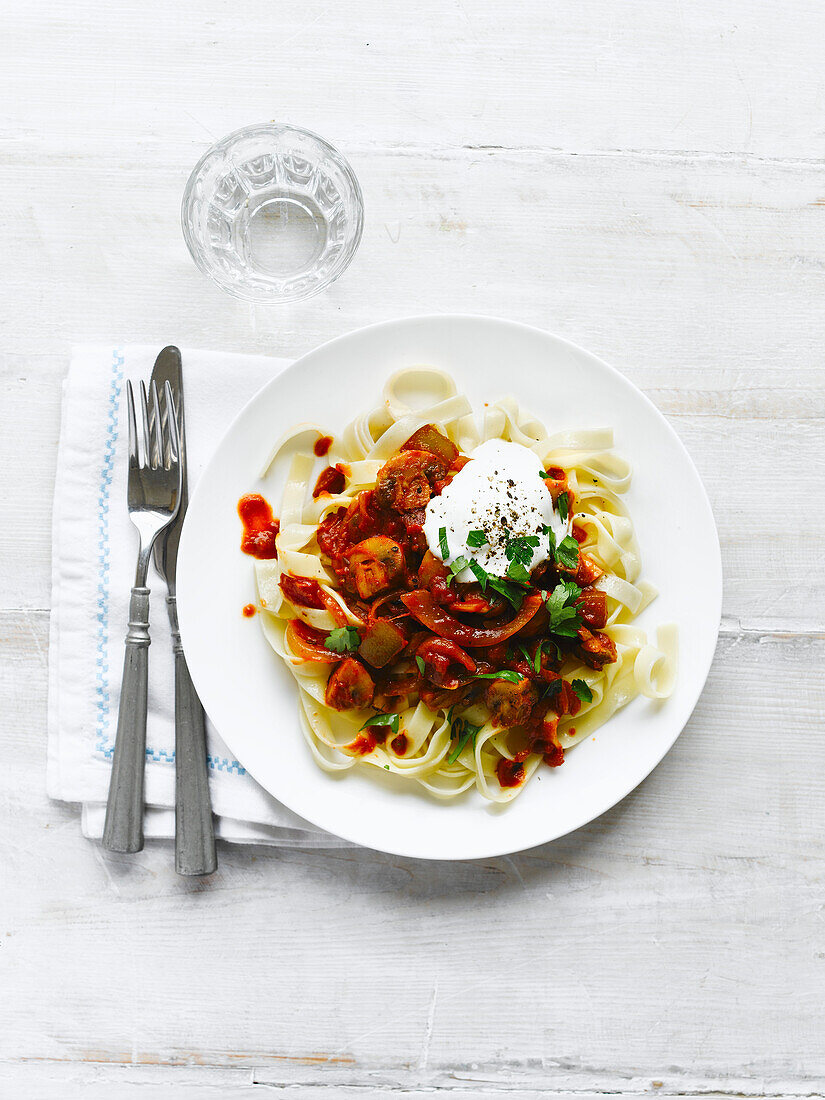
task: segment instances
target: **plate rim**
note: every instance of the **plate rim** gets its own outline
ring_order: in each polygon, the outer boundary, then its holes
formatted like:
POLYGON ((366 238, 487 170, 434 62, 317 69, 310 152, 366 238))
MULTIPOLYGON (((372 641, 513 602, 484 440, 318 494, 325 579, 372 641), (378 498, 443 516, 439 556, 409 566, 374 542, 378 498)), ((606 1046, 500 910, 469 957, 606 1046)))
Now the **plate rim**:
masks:
MULTIPOLYGON (((229 423, 211 453, 192 492, 181 532, 178 573, 185 576, 189 558, 187 533, 191 509, 215 464, 224 443, 250 408, 287 375, 299 372, 308 359, 374 331, 409 324, 481 323, 550 338, 559 345, 596 362, 645 404, 664 428, 686 461, 701 495, 713 537, 714 637, 718 641, 724 591, 721 549, 715 515, 705 485, 692 457, 670 421, 647 395, 616 367, 581 345, 540 326, 486 314, 460 313, 427 313, 410 315, 379 321, 353 329, 324 341, 295 359, 256 390, 229 423)), ((475 853, 460 850, 436 856, 424 854, 404 845, 370 843, 358 835, 351 834, 345 824, 332 826, 315 818, 312 813, 292 808, 255 776, 215 722, 210 718, 219 734, 251 777, 273 798, 303 819, 336 837, 359 846, 389 854, 438 862, 453 862, 504 856, 552 843, 598 819, 620 803, 652 774, 672 748, 691 718, 705 688, 716 652, 715 644, 702 663, 684 720, 664 745, 644 775, 631 781, 597 813, 586 810, 579 816, 574 815, 562 831, 513 847, 512 841, 475 853)), ((189 618, 185 599, 179 611, 181 635, 185 653, 189 618)), ((189 670, 198 693, 198 674, 189 670)))

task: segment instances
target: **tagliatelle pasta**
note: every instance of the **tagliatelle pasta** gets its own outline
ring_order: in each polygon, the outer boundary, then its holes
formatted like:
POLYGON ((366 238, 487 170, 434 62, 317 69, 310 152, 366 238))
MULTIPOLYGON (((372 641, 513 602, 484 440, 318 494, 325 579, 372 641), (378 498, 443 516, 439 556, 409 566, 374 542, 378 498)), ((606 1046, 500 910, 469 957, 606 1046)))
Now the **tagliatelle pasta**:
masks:
POLYGON ((255 562, 261 625, 267 640, 296 680, 301 728, 318 765, 337 772, 363 763, 415 782, 436 796, 449 799, 474 786, 488 800, 503 803, 515 797, 543 762, 558 767, 567 751, 639 694, 658 701, 673 691, 678 634, 674 626, 659 627, 654 645, 633 621, 657 594, 641 577, 640 555, 631 519, 622 499, 631 482, 631 465, 614 451, 611 429, 551 432, 509 396, 488 404, 479 424, 468 401, 447 372, 418 365, 397 372, 386 382, 382 402, 355 419, 332 444, 321 479, 314 445, 326 428, 303 423, 278 441, 266 466, 289 462, 277 520, 272 523, 273 554, 255 562), (553 521, 521 532, 515 511, 503 531, 494 531, 492 519, 452 549, 427 534, 437 501, 446 509, 483 444, 496 439, 528 450, 534 458, 540 505, 553 521), (503 575, 487 574, 480 563, 495 541, 509 564, 503 575))

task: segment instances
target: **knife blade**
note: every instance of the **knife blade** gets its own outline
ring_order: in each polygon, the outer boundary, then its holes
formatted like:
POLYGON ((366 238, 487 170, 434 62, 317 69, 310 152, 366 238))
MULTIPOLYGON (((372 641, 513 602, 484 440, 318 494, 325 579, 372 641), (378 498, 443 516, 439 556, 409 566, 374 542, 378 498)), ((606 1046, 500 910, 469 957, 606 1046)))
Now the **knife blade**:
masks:
POLYGON ((164 384, 169 381, 178 414, 178 428, 182 477, 180 506, 175 519, 156 541, 153 553, 155 568, 167 584, 170 597, 176 595, 176 575, 177 557, 180 535, 188 503, 188 484, 186 454, 184 402, 181 353, 176 346, 166 346, 158 355, 151 375, 152 381, 156 382, 159 393, 163 393, 164 384))
POLYGON ((176 871, 183 875, 205 875, 213 872, 217 865, 208 777, 204 711, 191 679, 180 639, 176 599, 176 572, 179 540, 188 502, 184 404, 181 353, 176 346, 166 346, 158 355, 152 373, 152 379, 160 387, 169 381, 177 411, 182 483, 180 505, 176 518, 157 541, 153 552, 155 566, 168 588, 167 604, 175 661, 175 747, 176 751, 175 846, 176 871))

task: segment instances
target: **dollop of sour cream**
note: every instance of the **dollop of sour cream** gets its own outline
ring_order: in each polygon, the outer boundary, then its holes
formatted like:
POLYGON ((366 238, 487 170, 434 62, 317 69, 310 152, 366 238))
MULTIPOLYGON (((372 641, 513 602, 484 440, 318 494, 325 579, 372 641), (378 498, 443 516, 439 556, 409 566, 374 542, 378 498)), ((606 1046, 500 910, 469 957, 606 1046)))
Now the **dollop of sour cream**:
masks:
MULTIPOLYGON (((538 535, 539 541, 532 551, 531 570, 549 557, 549 542, 545 528, 552 528, 558 545, 569 532, 570 518, 565 524, 554 507, 552 497, 540 476, 541 464, 537 456, 521 444, 494 439, 482 444, 471 453, 470 460, 453 478, 440 494, 431 498, 426 507, 424 531, 430 551, 448 565, 460 557, 475 561, 489 575, 506 578, 509 563, 505 550, 507 539, 538 535), (468 546, 467 539, 471 531, 483 531, 486 541, 479 547, 468 546), (444 557, 441 544, 441 531, 445 533, 448 555, 444 557)), ((461 582, 471 582, 476 579, 468 565, 455 578, 461 582)))

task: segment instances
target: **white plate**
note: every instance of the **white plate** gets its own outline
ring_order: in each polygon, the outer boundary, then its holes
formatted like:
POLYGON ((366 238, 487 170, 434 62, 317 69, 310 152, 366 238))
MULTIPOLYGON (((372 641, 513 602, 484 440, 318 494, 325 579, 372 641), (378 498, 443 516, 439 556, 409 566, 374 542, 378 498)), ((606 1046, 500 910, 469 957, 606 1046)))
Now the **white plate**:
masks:
MULTIPOLYGON (((314 350, 263 387, 234 421, 197 485, 183 529, 178 570, 178 603, 183 643, 192 677, 205 707, 223 738, 254 778, 294 812, 340 837, 391 853, 434 859, 467 859, 512 853, 559 837, 593 820, 620 800, 648 775, 677 738, 698 700, 714 654, 721 609, 721 568, 719 543, 709 503, 696 470, 674 431, 650 402, 617 371, 584 350, 540 330, 496 319, 437 316, 399 320, 359 330, 314 350), (244 619, 240 609, 256 598, 252 559, 241 554, 237 500, 245 493, 262 489, 257 475, 275 440, 292 424, 309 420, 324 426, 335 437, 357 413, 376 404, 387 375, 402 367, 424 362, 450 371, 477 411, 487 401, 511 393, 555 431, 567 427, 613 426, 617 448, 633 462, 634 480, 627 498, 642 550, 643 576, 658 586, 661 595, 637 621, 651 631, 660 622, 677 621, 680 633, 680 663, 675 694, 662 705, 638 698, 589 739, 572 749, 559 769, 540 768, 521 795, 507 807, 492 806, 472 790, 456 801, 439 802, 401 780, 365 765, 336 776, 322 771, 312 759, 298 725, 295 682, 264 640, 257 617, 244 619)), ((279 498, 268 485, 266 492, 277 513, 279 498)))

